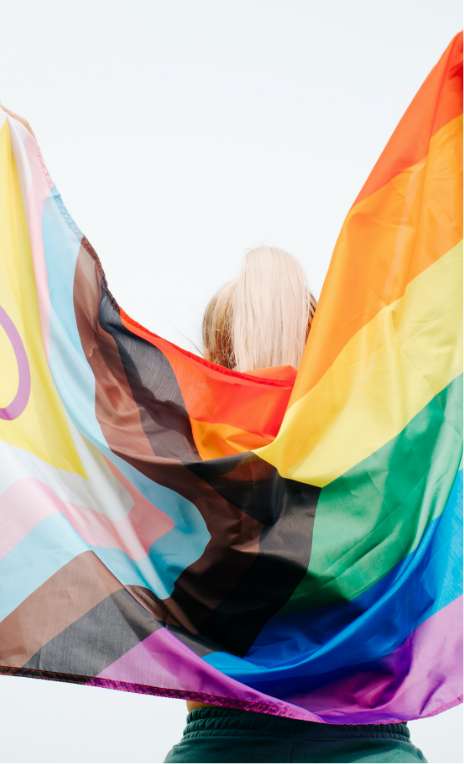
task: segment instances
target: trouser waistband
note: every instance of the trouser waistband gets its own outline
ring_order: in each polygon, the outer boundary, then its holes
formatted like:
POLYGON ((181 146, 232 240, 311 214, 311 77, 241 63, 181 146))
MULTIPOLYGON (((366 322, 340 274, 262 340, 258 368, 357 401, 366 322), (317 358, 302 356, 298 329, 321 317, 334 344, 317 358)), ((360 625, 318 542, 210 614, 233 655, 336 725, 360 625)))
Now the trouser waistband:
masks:
POLYGON ((335 739, 359 737, 378 737, 402 739, 406 741, 410 741, 410 730, 405 722, 379 724, 328 724, 260 713, 233 708, 213 707, 208 708, 204 707, 193 709, 188 713, 184 730, 184 736, 198 735, 204 732, 209 735, 225 729, 233 730, 238 733, 257 732, 264 735, 283 736, 288 735, 292 737, 299 736, 315 739, 335 739))

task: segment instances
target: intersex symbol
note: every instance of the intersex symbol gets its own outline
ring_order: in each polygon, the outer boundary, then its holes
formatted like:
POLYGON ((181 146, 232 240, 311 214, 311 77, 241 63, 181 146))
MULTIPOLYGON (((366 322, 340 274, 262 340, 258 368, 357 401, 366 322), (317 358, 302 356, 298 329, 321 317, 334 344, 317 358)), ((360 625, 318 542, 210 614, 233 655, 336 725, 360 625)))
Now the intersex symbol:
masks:
POLYGON ((4 330, 13 348, 16 358, 19 380, 16 395, 6 407, 0 407, 0 419, 11 420, 17 418, 23 411, 29 399, 31 383, 30 370, 28 361, 24 345, 18 332, 15 325, 5 310, 0 305, 0 325, 4 330))

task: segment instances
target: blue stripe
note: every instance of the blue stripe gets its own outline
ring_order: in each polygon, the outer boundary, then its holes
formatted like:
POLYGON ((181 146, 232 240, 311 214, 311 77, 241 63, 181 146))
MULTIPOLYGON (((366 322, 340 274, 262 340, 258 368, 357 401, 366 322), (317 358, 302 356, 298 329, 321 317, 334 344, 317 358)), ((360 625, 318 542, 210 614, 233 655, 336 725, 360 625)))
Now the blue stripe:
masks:
POLYGON ((244 658, 221 652, 211 653, 203 657, 208 663, 224 673, 257 689, 280 696, 302 685, 305 691, 352 672, 357 666, 377 660, 393 651, 424 621, 461 595, 462 590, 462 468, 457 473, 443 513, 428 526, 418 547, 372 587, 353 600, 334 607, 275 616, 264 628, 244 658))

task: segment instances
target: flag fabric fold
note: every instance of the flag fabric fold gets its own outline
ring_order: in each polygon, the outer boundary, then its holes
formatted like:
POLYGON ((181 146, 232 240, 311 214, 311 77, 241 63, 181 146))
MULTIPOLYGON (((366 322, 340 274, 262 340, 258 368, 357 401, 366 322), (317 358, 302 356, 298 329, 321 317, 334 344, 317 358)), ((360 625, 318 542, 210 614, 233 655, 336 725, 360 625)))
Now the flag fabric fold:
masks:
POLYGON ((437 714, 462 700, 462 31, 453 38, 409 105, 346 217, 333 252, 301 364, 239 373, 211 363, 148 330, 125 312, 111 292, 100 259, 67 210, 45 164, 35 136, 0 108, 0 633, 0 673, 183 698, 319 722, 355 724, 401 721, 437 714))

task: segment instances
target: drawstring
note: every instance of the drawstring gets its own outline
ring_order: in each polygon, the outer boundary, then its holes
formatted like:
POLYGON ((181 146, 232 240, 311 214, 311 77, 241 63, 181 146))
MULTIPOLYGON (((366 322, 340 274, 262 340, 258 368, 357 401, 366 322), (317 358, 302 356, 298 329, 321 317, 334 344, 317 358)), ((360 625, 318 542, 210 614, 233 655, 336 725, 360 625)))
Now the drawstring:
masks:
POLYGON ((410 738, 410 730, 405 722, 378 724, 333 724, 321 723, 259 713, 234 708, 214 707, 192 709, 187 715, 184 736, 193 737, 214 735, 224 730, 248 731, 270 736, 278 736, 289 735, 322 740, 346 738, 358 738, 375 737, 400 739, 409 742, 410 738))

